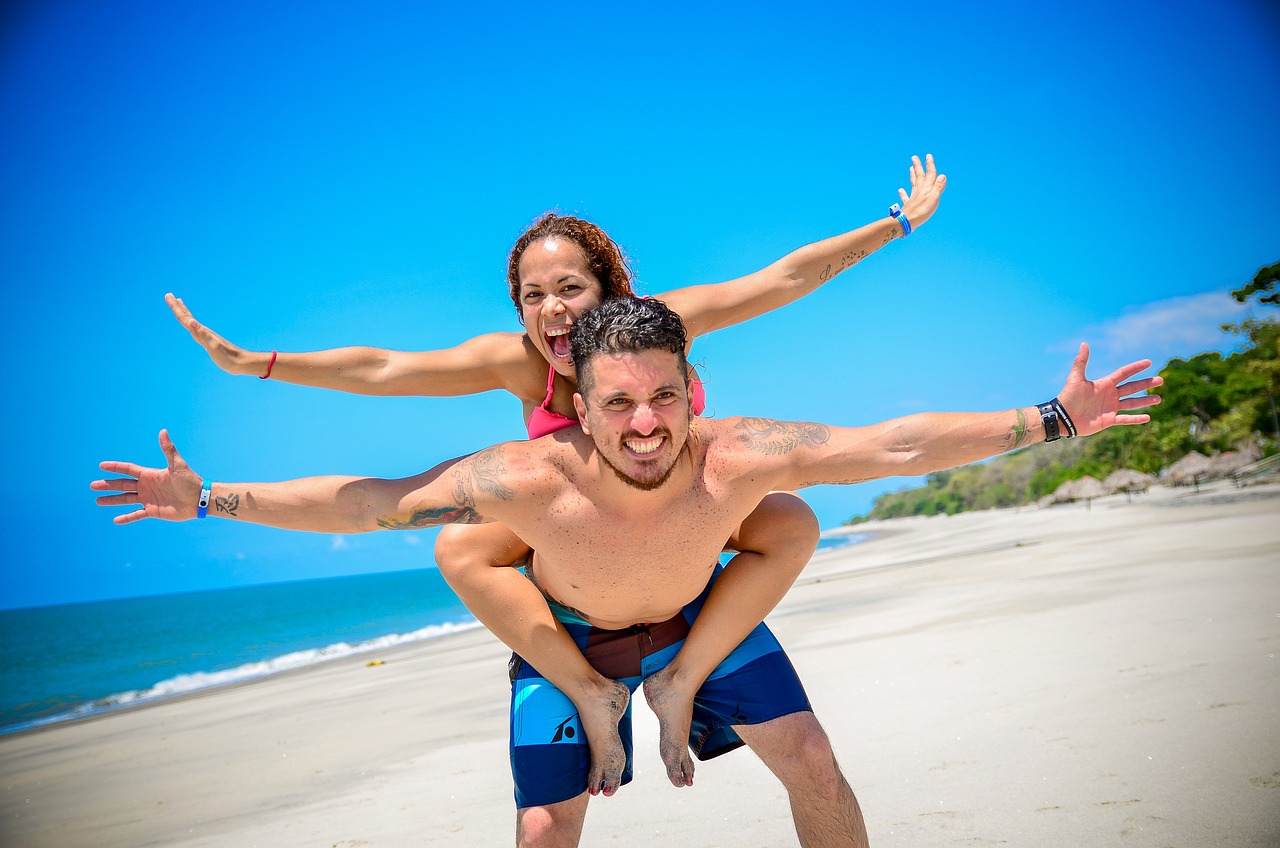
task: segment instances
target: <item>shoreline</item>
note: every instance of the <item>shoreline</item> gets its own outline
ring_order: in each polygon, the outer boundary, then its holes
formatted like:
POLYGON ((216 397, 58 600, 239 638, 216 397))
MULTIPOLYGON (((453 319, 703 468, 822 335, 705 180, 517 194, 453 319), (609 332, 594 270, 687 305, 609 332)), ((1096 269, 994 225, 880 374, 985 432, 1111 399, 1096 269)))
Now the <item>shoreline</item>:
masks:
MULTIPOLYGON (((1076 504, 869 522, 857 527, 871 539, 818 554, 769 620, 793 660, 863 807, 873 845, 958 845, 989 844, 1276 845, 1280 837, 1280 490, 1275 483, 1236 490, 1227 485, 1150 492, 1127 503, 1122 495, 1076 504)), ((389 846, 511 843, 514 819, 506 750, 507 650, 483 628, 364 654, 0 737, 0 841, 27 846, 389 846)), ((639 696, 635 703, 636 779, 613 798, 592 801, 582 844, 673 838, 691 845, 796 844, 782 787, 748 751, 698 764, 694 789, 669 787, 656 754, 656 722, 639 696)))

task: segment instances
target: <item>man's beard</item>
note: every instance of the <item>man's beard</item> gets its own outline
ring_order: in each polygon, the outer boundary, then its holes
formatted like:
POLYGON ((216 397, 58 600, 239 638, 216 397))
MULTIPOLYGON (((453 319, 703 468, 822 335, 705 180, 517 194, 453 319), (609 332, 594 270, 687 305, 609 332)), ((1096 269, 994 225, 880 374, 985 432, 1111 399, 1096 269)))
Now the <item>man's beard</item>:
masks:
POLYGON ((639 480, 629 475, 611 462, 607 456, 597 445, 597 452, 604 463, 624 484, 641 491, 653 491, 665 484, 674 472, 679 460, 679 454, 670 466, 659 478, 652 480, 639 480))

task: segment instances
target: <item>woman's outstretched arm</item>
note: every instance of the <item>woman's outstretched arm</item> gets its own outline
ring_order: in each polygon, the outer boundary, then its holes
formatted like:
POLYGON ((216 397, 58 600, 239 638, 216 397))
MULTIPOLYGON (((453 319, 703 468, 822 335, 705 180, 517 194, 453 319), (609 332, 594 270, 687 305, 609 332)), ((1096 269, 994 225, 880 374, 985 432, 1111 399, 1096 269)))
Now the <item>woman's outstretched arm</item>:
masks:
POLYGON ((196 320, 182 300, 170 293, 165 298, 176 319, 219 367, 230 374, 255 376, 279 381, 369 395, 456 396, 503 388, 522 396, 521 381, 529 376, 529 356, 538 356, 521 333, 494 333, 477 336, 453 348, 428 351, 396 351, 364 346, 305 352, 251 351, 236 345, 196 320))
MULTIPOLYGON (((897 218, 887 213, 884 217, 851 231, 801 247, 762 269, 746 276, 720 283, 688 287, 657 295, 684 319, 690 340, 700 335, 745 321, 786 305, 808 294, 893 240, 903 237, 906 226, 897 218)), ((908 220, 912 231, 927 221, 935 212, 946 183, 946 175, 938 174, 931 155, 926 155, 924 163, 914 156, 910 172, 911 190, 898 189, 902 213, 908 220)))

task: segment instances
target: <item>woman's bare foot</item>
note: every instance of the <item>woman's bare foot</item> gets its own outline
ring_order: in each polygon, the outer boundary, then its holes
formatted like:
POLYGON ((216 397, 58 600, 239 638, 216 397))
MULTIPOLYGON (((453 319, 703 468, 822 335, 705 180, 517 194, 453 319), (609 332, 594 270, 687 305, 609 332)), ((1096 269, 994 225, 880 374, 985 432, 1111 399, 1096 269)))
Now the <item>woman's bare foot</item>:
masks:
POLYGON ((605 680, 598 694, 593 696, 585 705, 574 702, 579 710, 579 718, 586 736, 591 755, 591 768, 588 779, 588 791, 593 795, 600 794, 611 796, 619 789, 626 762, 626 754, 620 738, 618 727, 629 702, 630 694, 626 685, 616 680, 605 680))
POLYGON ((676 787, 693 786, 694 764, 688 746, 692 717, 694 690, 680 685, 674 666, 668 666, 644 679, 643 688, 646 700, 658 719, 660 735, 659 744, 661 757, 666 767, 669 780, 676 787))

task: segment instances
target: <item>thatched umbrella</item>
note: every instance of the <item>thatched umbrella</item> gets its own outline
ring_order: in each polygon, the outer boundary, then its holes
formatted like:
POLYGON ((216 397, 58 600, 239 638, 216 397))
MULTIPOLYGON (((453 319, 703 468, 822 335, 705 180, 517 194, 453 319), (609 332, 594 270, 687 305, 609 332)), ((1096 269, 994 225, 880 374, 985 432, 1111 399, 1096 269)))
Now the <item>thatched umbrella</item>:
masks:
POLYGON ((1229 451, 1221 454, 1211 459, 1211 474, 1215 477, 1228 477, 1254 461, 1246 451, 1229 451))
POLYGON ((1091 503, 1092 499, 1105 496, 1110 493, 1104 488, 1103 484, 1091 476, 1085 476, 1078 480, 1078 486, 1075 493, 1077 499, 1082 499, 1086 500, 1086 506, 1087 510, 1091 509, 1091 503))
POLYGON ((1195 485, 1197 492, 1199 482, 1209 476, 1213 469, 1213 461, 1196 451, 1192 451, 1165 470, 1162 477, 1177 485, 1195 485))
POLYGON ((1155 483, 1155 478, 1150 475, 1130 469, 1120 469, 1111 473, 1102 484, 1107 491, 1113 493, 1121 491, 1125 492, 1130 502, 1135 491, 1144 492, 1155 483))
POLYGON ((1091 499, 1108 494, 1101 483, 1094 478, 1087 475, 1081 478, 1064 482, 1052 495, 1052 503, 1063 503, 1082 499, 1086 500, 1087 508, 1091 508, 1091 499))

